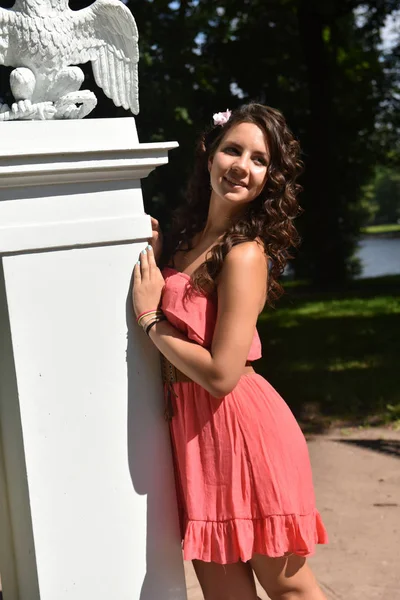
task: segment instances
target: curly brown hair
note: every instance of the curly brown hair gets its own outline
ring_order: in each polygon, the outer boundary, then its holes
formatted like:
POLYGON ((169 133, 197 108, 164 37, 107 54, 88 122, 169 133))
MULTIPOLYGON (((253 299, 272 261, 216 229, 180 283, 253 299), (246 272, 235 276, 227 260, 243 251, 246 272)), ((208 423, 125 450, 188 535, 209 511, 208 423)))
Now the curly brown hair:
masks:
POLYGON ((177 251, 187 251, 193 248, 192 241, 195 235, 203 230, 207 220, 210 198, 210 176, 208 168, 208 160, 214 155, 222 140, 229 130, 240 123, 252 123, 258 126, 266 136, 270 157, 267 169, 267 180, 262 192, 245 209, 234 221, 223 235, 220 241, 213 246, 204 262, 192 275, 192 287, 199 291, 208 291, 215 288, 215 281, 222 268, 224 259, 233 246, 244 242, 257 240, 262 243, 269 262, 268 287, 267 302, 272 306, 284 291, 278 280, 291 256, 290 251, 299 244, 299 237, 292 220, 301 212, 296 198, 302 187, 295 182, 302 170, 299 144, 289 129, 283 116, 278 110, 252 102, 235 110, 225 125, 212 127, 202 135, 196 148, 194 169, 188 184, 185 202, 174 211, 170 230, 166 236, 162 260, 162 265, 166 265, 177 251))

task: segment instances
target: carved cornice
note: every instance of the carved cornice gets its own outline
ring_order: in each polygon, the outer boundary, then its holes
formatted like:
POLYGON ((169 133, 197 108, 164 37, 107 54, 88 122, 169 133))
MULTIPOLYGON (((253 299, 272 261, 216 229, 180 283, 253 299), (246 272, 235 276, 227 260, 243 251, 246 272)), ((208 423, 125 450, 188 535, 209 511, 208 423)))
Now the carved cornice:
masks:
POLYGON ((155 168, 168 162, 168 151, 178 146, 177 142, 139 144, 137 136, 134 118, 70 121, 38 121, 2 123, 0 130, 0 255, 74 247, 122 243, 149 238, 151 234, 150 216, 144 214, 140 180, 145 177, 155 168))
POLYGON ((98 181, 141 179, 147 177, 153 169, 168 162, 168 151, 179 145, 175 142, 139 144, 133 118, 121 119, 103 119, 82 121, 12 122, 0 124, 0 188, 46 185, 98 181), (103 131, 104 138, 98 133, 103 131))

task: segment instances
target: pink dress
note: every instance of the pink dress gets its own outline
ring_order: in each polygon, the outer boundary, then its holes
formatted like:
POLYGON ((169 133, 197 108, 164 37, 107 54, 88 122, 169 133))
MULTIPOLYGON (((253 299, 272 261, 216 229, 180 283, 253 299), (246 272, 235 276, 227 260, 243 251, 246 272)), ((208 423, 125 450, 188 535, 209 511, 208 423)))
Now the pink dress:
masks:
MULTIPOLYGON (((249 560, 255 552, 277 558, 291 552, 301 556, 312 555, 316 543, 327 543, 327 534, 316 507, 309 456, 305 439, 289 407, 269 383, 255 372, 242 376, 233 391, 223 398, 216 399, 196 382, 174 382, 172 398, 174 415, 171 421, 171 431, 185 560, 196 559, 224 564, 249 560)), ((191 287, 190 276, 168 267, 163 270, 165 284, 162 301, 162 309, 170 323, 195 342, 207 348, 211 346, 217 311, 216 298, 194 292, 191 287)), ((255 360, 261 357, 261 344, 256 330, 247 360, 255 360)))

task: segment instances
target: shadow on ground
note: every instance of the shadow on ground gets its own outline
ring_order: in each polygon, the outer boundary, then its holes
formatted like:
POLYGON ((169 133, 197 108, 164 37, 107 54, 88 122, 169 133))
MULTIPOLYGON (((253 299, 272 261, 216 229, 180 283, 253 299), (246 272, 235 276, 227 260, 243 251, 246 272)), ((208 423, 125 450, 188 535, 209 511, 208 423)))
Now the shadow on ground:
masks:
POLYGON ((350 440, 346 439, 336 439, 335 441, 341 443, 360 447, 366 449, 372 450, 381 453, 393 456, 400 458, 400 441, 391 439, 354 439, 350 440))

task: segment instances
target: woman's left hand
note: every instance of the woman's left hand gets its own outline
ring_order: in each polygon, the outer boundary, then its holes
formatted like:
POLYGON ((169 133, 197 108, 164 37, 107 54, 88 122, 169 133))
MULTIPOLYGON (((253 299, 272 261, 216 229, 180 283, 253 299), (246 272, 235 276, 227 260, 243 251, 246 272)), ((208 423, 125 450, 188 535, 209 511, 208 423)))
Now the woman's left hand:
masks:
POLYGON ((158 308, 161 300, 162 291, 164 286, 164 279, 159 268, 157 266, 155 261, 153 249, 149 245, 140 254, 140 259, 134 268, 134 274, 132 296, 133 306, 136 316, 148 310, 154 310, 158 308))

